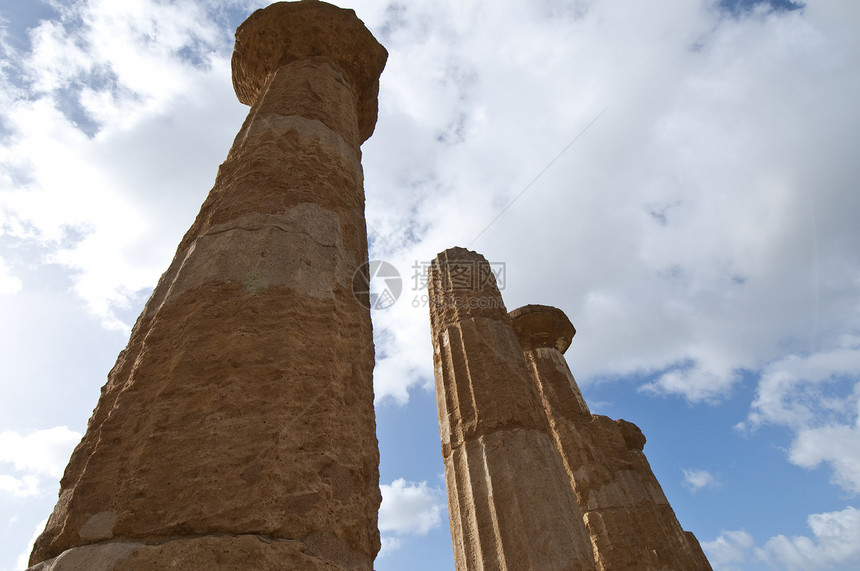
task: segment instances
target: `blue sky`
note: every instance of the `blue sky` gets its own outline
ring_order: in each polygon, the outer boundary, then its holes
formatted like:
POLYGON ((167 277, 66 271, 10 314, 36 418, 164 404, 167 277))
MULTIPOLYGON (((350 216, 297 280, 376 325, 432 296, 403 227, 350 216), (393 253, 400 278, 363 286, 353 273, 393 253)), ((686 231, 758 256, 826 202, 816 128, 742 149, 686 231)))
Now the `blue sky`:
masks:
MULTIPOLYGON (((377 422, 381 454, 383 552, 375 563, 378 571, 453 569, 432 380, 432 353, 426 303, 412 287, 412 268, 452 245, 466 246, 507 267, 504 298, 509 309, 536 302, 563 308, 579 331, 566 357, 593 412, 636 422, 649 440, 644 449, 684 528, 695 532, 717 570, 860 569, 860 239, 857 149, 860 145, 860 5, 836 0, 806 2, 561 0, 492 2, 357 0, 350 4, 391 54, 381 82, 379 123, 363 149, 371 258, 390 261, 404 277, 404 290, 394 307, 375 312, 377 422)), ((0 391, 0 570, 14 569, 56 501, 57 482, 132 324, 208 191, 246 112, 231 90, 229 62, 234 28, 263 1, 3 0, 0 17, 0 391)))

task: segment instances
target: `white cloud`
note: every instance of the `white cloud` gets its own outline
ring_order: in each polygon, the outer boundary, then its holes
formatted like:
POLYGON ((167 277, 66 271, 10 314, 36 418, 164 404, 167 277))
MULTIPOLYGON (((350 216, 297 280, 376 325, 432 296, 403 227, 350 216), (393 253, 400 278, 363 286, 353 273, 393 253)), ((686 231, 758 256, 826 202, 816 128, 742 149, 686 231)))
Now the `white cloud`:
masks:
POLYGON ((814 537, 798 536, 788 537, 781 535, 770 539, 763 548, 756 550, 757 556, 776 569, 791 571, 824 571, 830 569, 852 569, 860 566, 860 511, 851 506, 841 511, 809 515, 807 520, 814 537))
POLYGON ((23 285, 21 280, 11 274, 9 269, 2 258, 0 258, 0 295, 13 295, 22 289, 23 285))
POLYGON ((683 484, 693 493, 703 489, 716 487, 719 484, 717 478, 707 470, 695 469, 683 469, 683 473, 684 477, 683 484))
POLYGON ((805 356, 790 355, 767 366, 763 371, 748 420, 750 426, 766 423, 788 426, 797 429, 824 418, 844 417, 846 413, 856 413, 856 406, 845 409, 849 402, 845 397, 834 399, 831 391, 840 389, 845 393, 845 386, 850 384, 849 396, 855 383, 860 380, 860 337, 845 334, 839 341, 839 347, 805 356))
POLYGON ((61 6, 62 20, 42 22, 31 34, 34 49, 17 66, 33 88, 28 92, 9 86, 0 98, 11 102, 0 110, 0 119, 11 130, 0 149, 0 229, 12 240, 39 247, 43 262, 58 263, 70 272, 74 289, 109 329, 127 330, 129 324, 116 317, 141 290, 154 286, 210 184, 245 111, 232 94, 229 71, 230 35, 203 12, 202 4, 189 2, 164 3, 141 0, 120 3, 93 0, 61 6))
POLYGON ((669 371, 659 376, 656 380, 643 385, 640 390, 656 394, 670 394, 681 395, 693 402, 716 402, 728 393, 737 379, 736 375, 730 371, 719 371, 709 370, 695 361, 693 366, 669 371))
POLYGON ((748 561, 754 546, 754 541, 751 535, 743 530, 722 532, 718 538, 710 542, 703 542, 701 545, 715 571, 739 571, 743 568, 734 564, 742 564, 748 561))
POLYGON ((0 474, 0 491, 15 497, 26 497, 35 495, 39 493, 38 484, 38 478, 31 476, 26 476, 19 478, 5 474, 0 474))
POLYGON ((62 475, 73 449, 81 439, 81 434, 70 430, 65 425, 45 430, 38 430, 24 436, 12 431, 0 432, 0 492, 20 499, 38 495, 48 486, 55 485, 62 475), (9 474, 10 470, 18 473, 9 474))
POLYGON ((763 547, 756 547, 753 537, 744 530, 722 532, 714 541, 701 543, 715 571, 738 571, 751 568, 757 560, 778 571, 819 571, 853 569, 860 565, 860 544, 857 540, 860 535, 860 510, 850 506, 840 511, 809 515, 807 521, 813 537, 777 535, 766 541, 763 547))
POLYGON ((29 558, 36 540, 46 527, 47 522, 47 518, 38 523, 32 536, 27 546, 17 558, 17 569, 24 569, 28 568, 29 558))
POLYGON ((215 48, 229 46, 229 36, 217 28, 196 2, 161 3, 150 0, 131 0, 120 3, 103 0, 70 3, 61 10, 62 21, 43 21, 31 34, 33 49, 25 68, 30 75, 37 91, 48 92, 77 83, 91 83, 94 75, 103 81, 115 80, 115 90, 144 99, 147 105, 162 103, 179 93, 187 91, 190 67, 181 60, 182 53, 205 58, 215 48))
POLYGON ((382 535, 382 549, 380 557, 401 547, 408 536, 423 536, 441 525, 442 521, 444 492, 436 488, 429 487, 426 481, 411 483, 402 478, 380 486, 382 501, 379 512, 379 529, 382 535))
POLYGON ((386 557, 403 546, 403 540, 399 537, 387 535, 383 535, 381 538, 381 548, 377 557, 380 558, 386 557))
POLYGON ((22 478, 5 479, 3 489, 9 489, 7 485, 13 487, 17 485, 14 481, 20 482, 28 488, 18 488, 27 490, 34 480, 26 477, 60 479, 73 449, 78 443, 82 435, 63 426, 50 429, 36 431, 24 436, 12 431, 0 432, 0 463, 11 464, 14 470, 27 474, 22 478))
POLYGON ((426 481, 415 483, 409 483, 403 478, 394 481, 390 484, 381 484, 382 502, 379 513, 379 528, 381 532, 392 532, 398 534, 406 534, 423 535, 441 524, 441 517, 443 506, 439 490, 429 487, 426 481))
POLYGON ((799 431, 791 445, 789 456, 792 463, 808 468, 813 468, 823 463, 829 463, 834 471, 834 482, 847 491, 855 494, 860 493, 860 426, 853 426, 837 425, 814 428, 805 428, 799 431))
MULTIPOLYGON (((356 10, 388 48, 391 56, 382 79, 378 131, 363 147, 372 256, 395 261, 401 272, 452 245, 466 245, 508 265, 507 304, 548 303, 564 308, 579 331, 569 358, 579 383, 652 376, 644 391, 715 403, 730 394, 746 370, 762 374, 747 427, 773 423, 796 431, 789 458, 800 466, 832 465, 838 485, 856 491, 857 346, 839 338, 859 330, 856 295, 860 272, 855 246, 860 239, 857 149, 860 143, 857 6, 825 0, 808 1, 803 11, 720 19, 712 1, 636 3, 613 0, 574 3, 497 1, 491 11, 469 2, 417 0, 398 5, 379 0, 355 0, 356 10), (486 226, 604 108, 607 112, 502 217, 486 226)), ((108 328, 128 327, 117 313, 156 281, 206 193, 246 110, 234 102, 229 75, 230 27, 222 26, 224 5, 255 7, 263 2, 54 1, 65 17, 32 30, 33 52, 13 54, 6 45, 0 73, 24 72, 32 90, 5 80, 0 88, 0 124, 10 131, 0 142, 0 232, 38 252, 32 264, 59 263, 76 291, 108 328)), ((426 305, 412 308, 408 289, 393 310, 373 314, 379 360, 374 378, 378 402, 407 403, 410 391, 431 384, 432 366, 426 305)), ((387 499, 385 549, 394 549, 433 518, 411 521, 387 499)), ((7 493, 29 491, 27 479, 48 474, 24 463, 22 472, 2 479, 7 493)), ((421 494, 422 484, 390 483, 388 498, 421 494)), ((749 537, 726 531, 724 550, 747 549, 749 537)))
POLYGON ((833 482, 851 493, 860 493, 860 389, 860 338, 854 335, 844 335, 839 342, 840 347, 803 356, 791 355, 766 367, 759 382, 758 389, 747 420, 737 426, 743 430, 753 430, 764 423, 787 427, 793 432, 793 438, 788 454, 789 461, 797 465, 810 469, 826 463, 834 470, 833 482))
MULTIPOLYGON (((858 230, 844 209, 858 207, 850 183, 860 172, 840 149, 856 147, 858 118, 835 114, 859 94, 849 63, 857 46, 839 41, 830 27, 845 28, 836 20, 822 20, 816 9, 716 21, 706 3, 686 3, 682 11, 659 4, 639 9, 609 1, 590 4, 578 14, 555 14, 551 21, 541 5, 504 4, 479 18, 462 3, 454 10, 426 10, 419 1, 389 16, 386 44, 392 54, 382 82, 380 121, 375 136, 365 145, 369 225, 412 256, 429 259, 451 245, 468 245, 603 107, 607 113, 472 246, 491 258, 507 261, 511 286, 505 293, 510 308, 524 303, 551 302, 566 310, 580 331, 574 346, 576 377, 586 385, 594 379, 657 374, 645 389, 697 401, 719 401, 740 381, 742 370, 755 370, 791 351, 806 351, 812 343, 826 349, 834 335, 851 329, 852 291, 860 274, 858 264, 844 261, 845 244, 856 243, 858 230), (505 37, 508 48, 498 49, 497 37, 505 37)), ((415 375, 391 375, 389 391, 403 401, 415 375)), ((394 333, 388 354, 408 354, 394 349, 403 336, 394 333)), ((423 308, 412 319, 427 326, 423 308)))
MULTIPOLYGON (((428 260, 448 246, 469 244, 602 108, 608 112, 472 247, 509 264, 508 304, 550 302, 565 308, 580 330, 575 349, 579 381, 658 373, 646 390, 714 403, 733 389, 742 369, 753 370, 822 334, 845 329, 849 291, 860 270, 839 254, 857 237, 845 191, 859 174, 852 160, 837 150, 856 147, 857 117, 836 114, 856 98, 848 25, 817 5, 805 11, 717 21, 708 1, 636 7, 610 0, 567 11, 544 4, 503 3, 490 14, 464 3, 413 2, 399 7, 372 0, 354 6, 388 48, 391 56, 383 76, 377 132, 364 148, 369 227, 383 235, 374 245, 373 257, 428 260)), ((51 249, 48 258, 73 271, 75 289, 109 328, 129 326, 115 315, 137 294, 154 284, 203 197, 245 110, 236 104, 229 85, 229 33, 216 25, 222 9, 213 2, 91 1, 68 4, 63 21, 45 23, 33 32, 34 52, 21 60, 38 90, 37 99, 19 99, 7 113, 18 134, 0 160, 23 178, 6 180, 6 224, 51 249), (72 89, 77 111, 60 110, 60 88, 72 89), (98 132, 84 137, 77 121, 84 117, 98 132), (206 143, 214 145, 199 156, 189 156, 206 143)), ((403 404, 414 386, 427 386, 432 375, 426 353, 426 307, 400 313, 382 344, 376 395, 403 404)), ((249 9, 261 2, 233 2, 249 9)))
POLYGON ((429 261, 425 254, 417 250, 405 249, 401 251, 383 257, 398 269, 403 283, 403 290, 397 302, 390 309, 373 311, 374 339, 377 349, 377 358, 374 373, 374 391, 377 404, 393 403, 404 406, 409 401, 409 391, 415 387, 432 388, 433 384, 432 351, 430 335, 429 314, 426 297, 426 286, 420 283, 416 290, 413 267, 415 263, 429 261))

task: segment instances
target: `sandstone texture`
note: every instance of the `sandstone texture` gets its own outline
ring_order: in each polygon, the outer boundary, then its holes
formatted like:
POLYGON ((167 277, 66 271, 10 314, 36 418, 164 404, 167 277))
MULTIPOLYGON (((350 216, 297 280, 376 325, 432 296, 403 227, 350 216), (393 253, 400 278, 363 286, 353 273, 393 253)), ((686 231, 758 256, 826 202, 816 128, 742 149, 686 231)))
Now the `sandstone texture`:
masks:
POLYGON ((458 247, 441 253, 431 264, 429 282, 437 402, 456 570, 594 570, 591 543, 541 405, 539 396, 529 379, 528 367, 487 262, 480 255, 458 247))
POLYGON ((479 254, 456 247, 439 254, 430 269, 429 293, 440 432, 445 466, 456 570, 528 570, 561 569, 698 571, 711 569, 695 537, 681 528, 644 455, 645 436, 634 424, 591 414, 563 356, 577 331, 560 309, 532 304, 507 314, 487 263, 479 254), (589 546, 582 547, 582 526, 589 546))
POLYGON ((374 131, 379 77, 388 55, 353 13, 320 1, 281 2, 256 12, 237 30, 233 82, 240 100, 253 106, 216 178, 214 186, 141 314, 105 385, 87 429, 62 478, 59 500, 29 560, 38 570, 93 569, 369 569, 380 547, 376 516, 380 500, 372 383, 374 356, 369 310, 354 299, 351 286, 354 272, 368 259, 360 144, 374 131))
POLYGON ((710 567, 695 537, 682 529, 643 453, 645 437, 636 425, 623 420, 613 421, 606 416, 591 415, 562 353, 569 347, 575 330, 561 310, 549 306, 529 305, 510 312, 510 316, 529 366, 531 378, 541 397, 542 405, 592 541, 597 570, 629 569, 652 570, 702 570, 710 567))

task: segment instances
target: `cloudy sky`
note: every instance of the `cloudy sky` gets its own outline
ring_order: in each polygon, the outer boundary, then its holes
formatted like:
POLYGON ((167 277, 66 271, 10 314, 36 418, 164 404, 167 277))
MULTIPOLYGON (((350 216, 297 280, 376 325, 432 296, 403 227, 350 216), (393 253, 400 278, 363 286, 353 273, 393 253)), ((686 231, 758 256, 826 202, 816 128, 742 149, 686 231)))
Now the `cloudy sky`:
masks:
MULTIPOLYGON (((375 379, 383 493, 379 571, 453 569, 432 382, 432 357, 425 293, 416 274, 437 252, 455 245, 472 248, 505 268, 504 296, 509 310, 528 303, 552 304, 566 311, 579 332, 566 356, 593 412, 637 422, 649 439, 645 451, 683 526, 697 535, 716 570, 860 569, 860 129, 860 3, 847 0, 651 0, 547 0, 478 2, 461 0, 355 0, 349 4, 391 53, 381 83, 377 133, 363 145, 371 258, 392 262, 403 278, 404 290, 394 307, 374 312, 377 359, 375 379)), ((137 315, 207 193, 246 112, 231 90, 229 60, 235 27, 265 0, 3 0, 0 9, 0 570, 19 569, 56 500, 58 479, 93 410, 101 387, 137 315)))

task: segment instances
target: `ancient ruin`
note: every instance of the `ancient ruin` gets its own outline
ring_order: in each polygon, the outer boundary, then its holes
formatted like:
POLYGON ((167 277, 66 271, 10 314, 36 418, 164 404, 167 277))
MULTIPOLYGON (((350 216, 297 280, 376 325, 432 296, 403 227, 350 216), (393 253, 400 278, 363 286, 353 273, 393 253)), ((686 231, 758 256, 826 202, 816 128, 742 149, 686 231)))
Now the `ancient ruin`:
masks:
POLYGON ((525 358, 507 318, 505 309, 488 264, 458 248, 442 252, 432 264, 428 282, 433 336, 437 402, 456 567, 463 570, 488 569, 593 570, 589 538, 536 392, 532 390, 525 358))
MULTIPOLYGON (((251 15, 237 30, 232 79, 239 101, 252 106, 204 204, 142 312, 105 385, 87 429, 62 478, 59 500, 30 557, 31 571, 154 569, 371 570, 380 546, 377 518, 380 496, 372 379, 374 356, 367 282, 367 241, 360 145, 374 132, 379 81, 388 54, 352 11, 314 0, 276 3, 251 15)), ((529 305, 508 314, 488 263, 476 253, 458 247, 441 253, 430 267, 429 292, 438 409, 456 567, 460 570, 710 570, 696 539, 681 528, 642 452, 645 438, 634 424, 591 414, 562 355, 576 331, 560 309, 529 305)))
POLYGON ((563 356, 576 331, 562 310, 533 304, 507 313, 489 263, 477 253, 454 247, 439 254, 430 267, 429 294, 438 411, 456 569, 460 571, 513 569, 676 570, 707 570, 711 569, 695 537, 681 528, 644 455, 645 436, 633 423, 591 414, 563 356))
POLYGON ((30 557, 31 569, 43 571, 115 569, 371 569, 380 544, 376 520, 380 498, 372 382, 374 355, 369 308, 353 298, 352 276, 368 259, 360 144, 372 134, 377 116, 378 80, 388 55, 353 12, 319 1, 276 3, 251 15, 237 31, 233 65, 233 84, 240 101, 252 106, 210 193, 134 327, 129 342, 109 376, 82 442, 76 447, 62 480, 59 500, 30 557))

